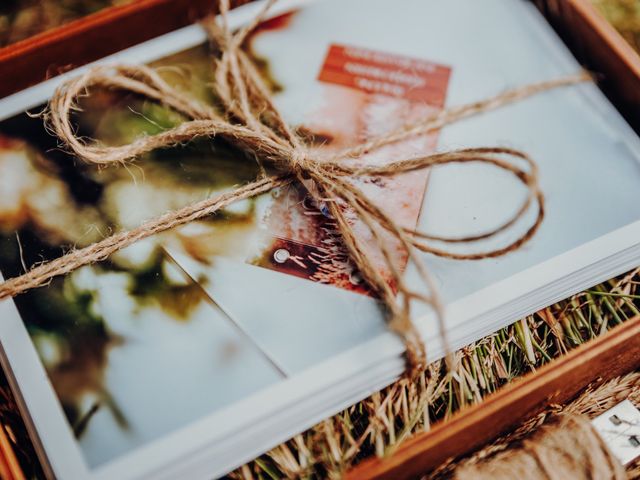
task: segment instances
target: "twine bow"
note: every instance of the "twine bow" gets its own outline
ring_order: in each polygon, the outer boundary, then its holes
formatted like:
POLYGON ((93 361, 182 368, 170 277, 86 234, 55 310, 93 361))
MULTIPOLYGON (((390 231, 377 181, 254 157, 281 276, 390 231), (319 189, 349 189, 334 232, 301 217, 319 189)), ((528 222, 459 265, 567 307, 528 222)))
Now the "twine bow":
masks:
POLYGON ((428 133, 467 117, 488 111, 550 89, 590 80, 586 73, 530 85, 475 103, 448 109, 398 130, 375 138, 335 155, 321 156, 308 150, 303 138, 287 124, 274 104, 270 93, 242 46, 247 36, 258 24, 275 0, 270 0, 250 24, 233 34, 227 22, 228 0, 220 0, 219 22, 213 19, 204 23, 213 47, 220 53, 214 60, 215 74, 212 87, 221 109, 203 105, 167 84, 154 70, 144 66, 95 67, 80 77, 63 84, 52 97, 46 118, 51 129, 78 158, 96 165, 123 164, 155 149, 178 145, 200 137, 223 138, 255 158, 269 170, 251 183, 150 220, 132 230, 118 233, 90 246, 70 252, 55 260, 42 264, 19 276, 0 284, 0 299, 15 296, 83 266, 106 259, 109 255, 142 239, 212 214, 234 203, 294 182, 299 183, 319 203, 325 204, 336 225, 350 258, 366 283, 387 309, 391 327, 405 339, 409 364, 416 369, 422 368, 425 359, 424 346, 411 320, 411 303, 419 300, 431 306, 439 319, 440 333, 447 345, 441 304, 434 285, 417 251, 452 259, 473 260, 499 256, 517 249, 534 235, 544 217, 544 198, 539 188, 537 167, 525 152, 501 147, 463 149, 392 161, 383 165, 369 165, 358 161, 363 155, 414 136, 428 133), (444 164, 479 162, 507 171, 529 191, 527 197, 511 218, 487 233, 460 238, 445 238, 403 228, 348 179, 355 177, 391 176, 444 164), (95 87, 131 92, 169 107, 189 119, 178 126, 155 135, 140 137, 128 145, 106 146, 77 136, 70 118, 79 97, 95 87), (537 216, 531 225, 520 237, 503 247, 478 253, 458 253, 434 246, 431 241, 442 243, 471 243, 490 238, 508 229, 521 219, 534 203, 537 207, 537 216), (425 293, 409 286, 391 256, 387 235, 397 240, 424 282, 425 293), (392 276, 391 285, 369 259, 369 253, 355 234, 351 219, 356 216, 369 231, 392 276))

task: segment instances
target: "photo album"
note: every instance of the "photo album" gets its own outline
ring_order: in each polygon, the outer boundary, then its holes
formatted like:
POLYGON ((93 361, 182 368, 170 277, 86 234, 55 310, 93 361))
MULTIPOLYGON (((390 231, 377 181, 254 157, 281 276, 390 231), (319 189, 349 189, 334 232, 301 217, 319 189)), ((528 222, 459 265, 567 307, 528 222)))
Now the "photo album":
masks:
MULTIPOLYGON (((0 355, 47 476, 64 479, 212 478, 222 476, 295 435, 393 382, 406 368, 403 339, 389 328, 384 307, 350 260, 334 218, 325 205, 299 184, 291 183, 229 205, 214 214, 136 242, 106 258, 0 302, 0 355)), ((446 343, 435 311, 427 305, 414 304, 412 319, 430 362, 557 301, 640 264, 640 139, 593 82, 586 81, 544 91, 425 133, 413 135, 361 156, 359 163, 380 166, 402 159, 467 148, 502 147, 526 152, 535 163, 545 209, 527 201, 528 190, 507 171, 485 163, 451 163, 389 176, 354 176, 348 180, 406 231, 425 231, 434 250, 443 247, 442 238, 479 237, 477 242, 445 245, 458 255, 497 250, 523 237, 543 212, 542 224, 525 244, 503 255, 475 260, 419 253, 441 299, 446 343), (496 234, 483 238, 514 215, 524 205, 521 219, 496 234)), ((426 118, 521 87, 582 73, 581 67, 531 2, 524 0, 402 0, 391 8, 386 0, 280 0, 242 44, 288 125, 306 140, 312 152, 329 156, 426 118)), ((53 134, 42 113, 59 85, 90 70, 90 64, 0 100, 0 279, 19 277, 31 268, 163 214, 256 180, 265 167, 223 139, 202 136, 176 146, 155 149, 123 165, 103 166, 84 163, 53 134)), ((97 61, 96 65, 147 64, 182 94, 214 109, 219 102, 210 87, 215 75, 215 49, 202 25, 191 25, 97 61)), ((127 91, 96 88, 81 97, 73 112, 74 133, 109 146, 125 145, 180 125, 185 116, 162 103, 127 91)), ((368 259, 387 282, 397 270, 412 289, 422 284, 420 273, 398 241, 385 238, 387 254, 368 259)), ((228 13, 230 28, 240 29, 257 15, 264 3, 258 0, 228 13)), ((358 218, 351 218, 351 228, 363 245, 379 241, 358 218)))

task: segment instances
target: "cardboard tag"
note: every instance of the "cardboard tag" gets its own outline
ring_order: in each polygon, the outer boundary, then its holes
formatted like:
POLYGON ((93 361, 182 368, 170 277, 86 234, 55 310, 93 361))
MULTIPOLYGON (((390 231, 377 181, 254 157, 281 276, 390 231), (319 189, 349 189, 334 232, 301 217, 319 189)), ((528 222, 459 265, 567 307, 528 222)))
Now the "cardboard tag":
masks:
POLYGON ((623 465, 627 465, 640 455, 640 411, 629 400, 625 400, 592 420, 592 424, 611 450, 614 455, 620 460, 623 465))

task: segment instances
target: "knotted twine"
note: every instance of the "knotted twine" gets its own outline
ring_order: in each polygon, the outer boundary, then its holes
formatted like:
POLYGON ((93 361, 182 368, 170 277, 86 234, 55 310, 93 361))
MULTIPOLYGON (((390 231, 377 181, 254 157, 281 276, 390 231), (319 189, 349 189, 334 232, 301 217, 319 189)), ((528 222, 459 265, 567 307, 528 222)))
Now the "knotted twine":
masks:
POLYGON ((518 249, 536 233, 544 217, 544 197, 539 187, 537 166, 525 152, 509 148, 497 147, 461 149, 391 161, 383 165, 368 165, 360 160, 362 156, 388 145, 431 132, 458 121, 549 90, 590 80, 586 72, 511 90, 481 101, 444 110, 435 115, 332 155, 311 152, 302 136, 286 123, 252 61, 241 47, 249 34, 260 23, 275 0, 270 0, 250 23, 234 33, 228 23, 229 0, 219 0, 220 15, 203 22, 213 48, 214 80, 211 86, 220 108, 204 105, 166 83, 157 72, 146 66, 115 65, 94 67, 78 78, 66 82, 54 92, 45 116, 49 128, 76 157, 96 166, 123 165, 155 149, 180 145, 200 137, 224 139, 258 161, 260 166, 268 168, 253 182, 152 219, 131 230, 117 233, 85 248, 75 249, 54 260, 39 265, 24 274, 0 283, 0 300, 46 285, 55 277, 69 273, 83 266, 104 260, 112 254, 142 239, 211 215, 232 204, 293 183, 302 186, 317 203, 326 205, 352 262, 371 291, 386 308, 390 327, 404 338, 409 366, 418 371, 425 366, 424 345, 411 320, 411 304, 418 300, 432 307, 438 320, 441 339, 448 346, 443 320, 443 309, 433 282, 417 251, 451 259, 473 260, 497 257, 518 249), (433 235, 402 227, 348 179, 356 177, 392 176, 436 166, 454 164, 482 163, 507 171, 527 189, 528 195, 510 219, 489 231, 476 235, 452 238, 433 235), (154 135, 142 136, 125 146, 104 146, 94 140, 78 137, 71 120, 78 101, 92 87, 129 92, 171 108, 188 119, 176 127, 154 135), (536 218, 524 233, 506 245, 492 250, 473 253, 459 253, 428 244, 434 240, 443 244, 472 243, 491 238, 515 225, 534 203, 537 207, 536 218), (425 293, 408 285, 396 263, 384 234, 397 240, 424 283, 425 293), (391 282, 387 281, 369 258, 368 250, 355 235, 351 220, 355 217, 367 227, 391 275, 391 282))

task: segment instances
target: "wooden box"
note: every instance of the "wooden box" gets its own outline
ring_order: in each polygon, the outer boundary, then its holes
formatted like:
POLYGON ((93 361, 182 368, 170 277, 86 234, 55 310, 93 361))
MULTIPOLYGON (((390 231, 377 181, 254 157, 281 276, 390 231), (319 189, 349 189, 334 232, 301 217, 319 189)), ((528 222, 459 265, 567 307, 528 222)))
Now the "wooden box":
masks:
POLYGON ((577 59, 595 74, 601 88, 620 112, 624 115, 636 131, 640 131, 640 56, 600 14, 589 0, 533 0, 570 48, 577 59))
MULTIPOLYGON (((537 374, 503 390, 480 405, 458 415, 446 424, 411 440, 392 459, 382 461, 374 459, 364 463, 350 474, 354 478, 398 478, 418 475, 450 457, 464 454, 515 425, 553 399, 567 399, 596 378, 605 378, 638 368, 640 363, 640 316, 601 339, 585 346, 567 358, 553 363, 537 374), (514 411, 520 412, 517 416, 506 414, 514 411)), ((55 29, 0 49, 0 97, 6 96, 65 71, 194 22, 213 9, 213 0, 139 0, 128 5, 110 8, 55 29)), ((533 0, 581 62, 596 75, 602 89, 635 129, 640 133, 640 57, 587 0, 533 0)), ((10 454, 0 458, 0 466, 14 463, 10 454)), ((247 0, 232 2, 239 5, 247 0)))

